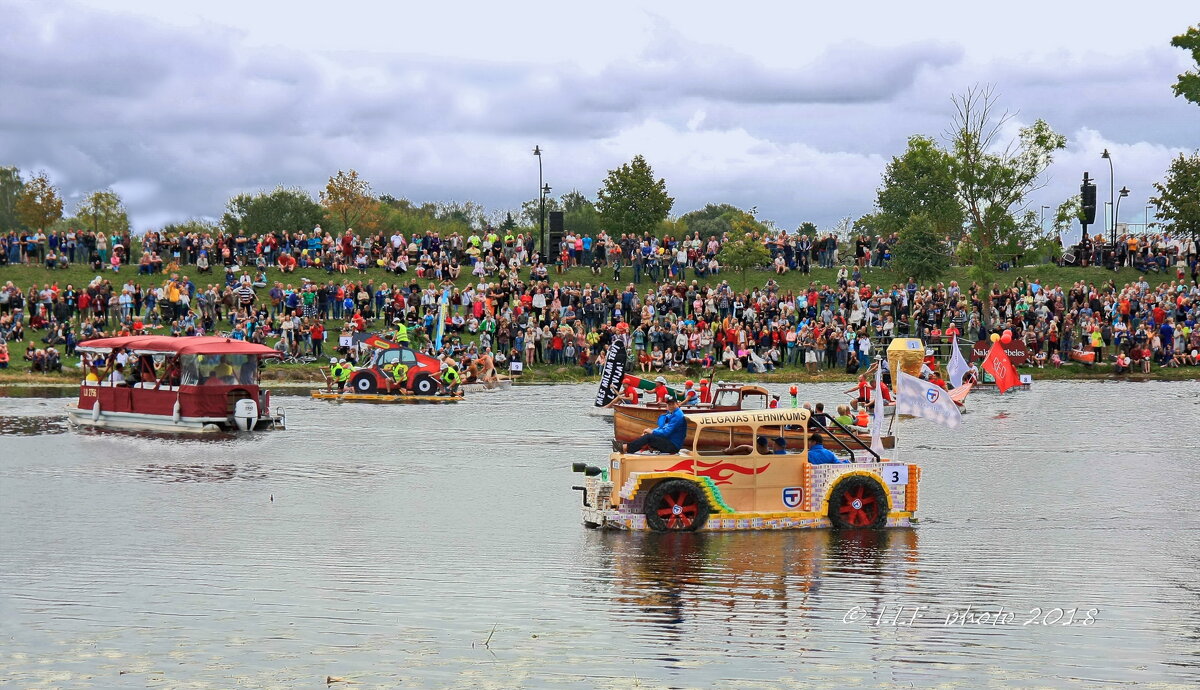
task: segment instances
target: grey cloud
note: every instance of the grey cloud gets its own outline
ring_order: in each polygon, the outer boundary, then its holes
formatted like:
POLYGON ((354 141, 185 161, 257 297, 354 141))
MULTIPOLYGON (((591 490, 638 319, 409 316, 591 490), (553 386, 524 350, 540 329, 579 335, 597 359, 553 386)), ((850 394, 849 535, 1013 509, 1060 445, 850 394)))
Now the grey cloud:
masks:
MULTIPOLYGON (((683 133, 697 110, 707 113, 699 131, 746 131, 759 142, 743 153, 751 160, 774 161, 768 150, 805 141, 821 152, 857 154, 859 161, 843 180, 833 169, 792 170, 783 181, 771 167, 741 171, 664 169, 683 210, 717 198, 754 205, 788 225, 806 219, 830 223, 856 204, 868 204, 881 167, 861 159, 897 153, 910 133, 938 134, 949 120, 949 94, 977 81, 996 81, 1013 108, 1048 120, 1063 132, 1090 126, 1123 140, 1195 140, 1194 113, 1171 101, 1166 83, 1178 70, 1160 51, 1102 64, 1106 78, 1086 84, 1095 64, 1016 60, 982 66, 966 63, 962 47, 926 41, 884 49, 849 42, 836 45, 807 64, 784 68, 764 65, 735 50, 692 42, 661 23, 645 50, 593 73, 573 65, 443 60, 411 55, 329 54, 246 47, 237 31, 212 28, 199 31, 69 6, 62 11, 0 0, 0 145, 6 164, 53 169, 68 196, 112 185, 149 191, 128 200, 135 219, 217 215, 232 194, 283 184, 317 190, 337 168, 358 167, 383 192, 433 199, 470 198, 505 208, 530 197, 525 170, 510 170, 514 154, 539 142, 564 153, 552 162, 556 190, 578 187, 591 194, 613 162, 609 145, 623 133, 652 120, 683 133)), ((639 150, 616 154, 624 161, 639 150)))

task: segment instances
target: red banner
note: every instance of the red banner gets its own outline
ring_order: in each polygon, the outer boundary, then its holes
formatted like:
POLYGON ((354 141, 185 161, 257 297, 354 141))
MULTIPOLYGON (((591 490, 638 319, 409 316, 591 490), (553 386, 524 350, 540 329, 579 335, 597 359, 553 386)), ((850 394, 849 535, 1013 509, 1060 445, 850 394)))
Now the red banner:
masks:
POLYGON ((1006 349, 998 342, 992 346, 983 363, 982 368, 994 377, 998 389, 1002 394, 1012 387, 1020 385, 1020 377, 1006 353, 1006 349))
MULTIPOLYGON (((1007 345, 1003 346, 1005 353, 1014 366, 1019 366, 1025 364, 1029 357, 1029 350, 1023 341, 1014 340, 1007 345)), ((970 355, 970 360, 978 360, 987 357, 992 347, 992 343, 987 340, 980 340, 973 345, 970 355)))

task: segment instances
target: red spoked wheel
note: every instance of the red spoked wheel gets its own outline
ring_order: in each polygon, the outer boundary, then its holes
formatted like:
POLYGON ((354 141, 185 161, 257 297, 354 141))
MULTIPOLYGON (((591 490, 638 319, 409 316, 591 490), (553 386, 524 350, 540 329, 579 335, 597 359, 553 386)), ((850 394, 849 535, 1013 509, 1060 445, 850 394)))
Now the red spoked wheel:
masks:
POLYGON ((671 479, 655 485, 647 495, 644 503, 647 524, 653 531, 694 531, 700 529, 706 522, 710 512, 710 507, 705 496, 696 483, 681 479, 671 479))
POLYGON ((886 493, 879 482, 862 476, 853 476, 845 479, 838 483, 831 495, 829 503, 829 518, 834 527, 846 529, 883 527, 886 523, 888 502, 886 493))

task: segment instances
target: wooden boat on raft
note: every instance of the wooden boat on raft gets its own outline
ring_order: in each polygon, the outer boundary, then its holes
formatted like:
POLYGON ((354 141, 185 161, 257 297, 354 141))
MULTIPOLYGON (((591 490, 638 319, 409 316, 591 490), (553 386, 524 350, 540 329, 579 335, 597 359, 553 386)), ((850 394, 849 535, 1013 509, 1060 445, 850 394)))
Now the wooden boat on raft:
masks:
MULTIPOLYGON (((683 407, 685 415, 700 413, 754 411, 771 409, 772 395, 762 386, 750 384, 720 383, 714 393, 712 403, 683 407)), ((618 442, 626 443, 640 437, 646 428, 654 428, 665 407, 652 403, 626 404, 613 404, 614 436, 618 442)), ((710 429, 689 425, 685 446, 692 446, 695 433, 700 433, 700 447, 707 450, 718 450, 735 445, 755 443, 750 430, 710 429)), ((832 423, 826 427, 829 435, 858 447, 860 442, 870 446, 870 434, 832 423)), ((809 432, 804 428, 785 429, 784 436, 790 445, 799 444, 809 432)), ((894 448, 895 438, 891 435, 882 437, 884 448, 894 448)))

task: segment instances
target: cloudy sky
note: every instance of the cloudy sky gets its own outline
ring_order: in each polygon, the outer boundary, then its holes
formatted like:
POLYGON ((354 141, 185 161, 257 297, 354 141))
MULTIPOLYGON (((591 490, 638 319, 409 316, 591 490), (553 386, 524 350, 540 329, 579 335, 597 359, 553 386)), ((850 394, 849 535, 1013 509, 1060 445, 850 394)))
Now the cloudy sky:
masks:
POLYGON ((324 2, 256 0, 173 3, 120 0, 0 2, 0 164, 49 172, 72 206, 81 194, 109 186, 123 195, 138 230, 193 216, 219 216, 230 195, 285 185, 317 191, 337 169, 357 168, 377 192, 423 201, 472 199, 492 209, 514 208, 537 193, 536 143, 544 150, 545 177, 557 193, 576 188, 592 196, 608 170, 641 153, 667 182, 679 214, 715 201, 751 208, 789 229, 808 219, 823 227, 869 212, 883 167, 913 133, 942 136, 951 117, 950 96, 974 84, 991 84, 1020 123, 1041 117, 1070 139, 1031 206, 1056 205, 1076 190, 1084 169, 1099 179, 1104 200, 1110 175, 1101 150, 1112 151, 1117 183, 1133 190, 1121 206, 1121 221, 1140 222, 1150 188, 1178 152, 1200 147, 1200 107, 1173 97, 1170 86, 1189 61, 1169 40, 1200 19, 1194 0, 1153 2, 1153 11, 1124 2, 1057 3, 1016 0, 980 9, 958 2, 845 2, 821 9, 806 3, 715 2, 479 3, 324 2))

